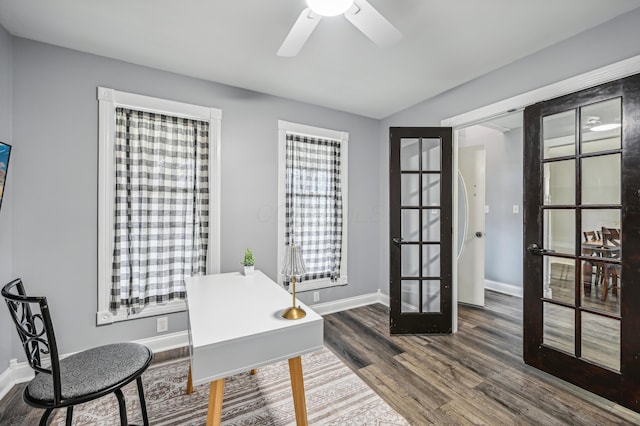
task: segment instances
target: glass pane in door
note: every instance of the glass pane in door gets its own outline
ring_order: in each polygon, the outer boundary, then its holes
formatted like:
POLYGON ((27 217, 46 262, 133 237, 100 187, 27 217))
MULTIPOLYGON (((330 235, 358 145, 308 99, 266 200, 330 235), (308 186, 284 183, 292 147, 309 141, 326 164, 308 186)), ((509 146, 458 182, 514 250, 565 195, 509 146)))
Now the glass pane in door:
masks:
POLYGON ((422 197, 422 206, 439 206, 440 202, 440 174, 430 174, 424 174, 422 178, 422 189, 423 193, 422 197))
POLYGON ((420 228, 419 221, 419 215, 420 211, 416 209, 401 209, 401 227, 402 237, 403 241, 409 242, 418 241, 419 239, 419 232, 420 228))
POLYGON ((543 297, 570 304, 575 304, 575 269, 573 259, 562 258, 553 256, 545 256, 543 260, 543 297))
POLYGON ((622 98, 615 98, 610 100, 604 101, 581 108, 581 150, 582 154, 621 149, 622 130, 621 123, 622 98))
POLYGON ((423 230, 422 239, 424 242, 431 241, 440 241, 440 209, 423 209, 423 220, 422 224, 423 230))
POLYGON ((569 308, 548 302, 543 302, 543 344, 571 354, 575 354, 575 332, 574 309, 569 308))
POLYGON ((586 308, 594 309, 616 315, 620 315, 621 310, 622 288, 622 272, 620 264, 607 262, 601 258, 595 257, 582 261, 581 278, 581 295, 580 306, 586 308))
POLYGON ((544 172, 543 176, 544 182, 544 201, 545 205, 575 205, 575 160, 565 160, 546 163, 544 165, 544 172))
POLYGON ((567 111, 547 116, 543 118, 543 158, 547 159, 574 155, 575 151, 576 135, 575 131, 576 111, 574 110, 567 111))
POLYGON ((612 154, 586 158, 582 158, 582 204, 588 205, 601 204, 620 204, 621 200, 621 154, 612 154))
POLYGON ((600 315, 584 312, 582 315, 582 358, 615 370, 620 370, 620 343, 621 341, 620 320, 605 317, 600 315))
POLYGON ((440 277, 440 265, 441 261, 440 256, 440 244, 431 244, 429 245, 422 245, 422 260, 423 264, 422 269, 422 277, 440 277))
POLYGON ((441 140, 438 138, 422 138, 422 171, 441 171, 441 166, 440 164, 441 160, 441 140))
POLYGON ((403 174, 401 177, 401 202, 402 206, 419 206, 420 174, 403 174))
POLYGON ((414 312, 419 312, 419 281, 415 280, 402 280, 401 285, 401 313, 414 312))
POLYGON ((400 142, 400 167, 402 171, 417 171, 419 168, 419 139, 413 138, 403 138, 400 142))
POLYGON ((422 305, 422 312, 440 312, 440 280, 422 280, 422 294, 423 298, 422 305))
POLYGON ((417 245, 402 245, 401 264, 401 273, 403 277, 418 277, 420 272, 419 257, 419 253, 420 247, 417 245))
POLYGON ((543 223, 544 227, 543 242, 543 247, 547 249, 553 250, 557 253, 575 255, 575 211, 572 209, 548 209, 544 211, 543 223))

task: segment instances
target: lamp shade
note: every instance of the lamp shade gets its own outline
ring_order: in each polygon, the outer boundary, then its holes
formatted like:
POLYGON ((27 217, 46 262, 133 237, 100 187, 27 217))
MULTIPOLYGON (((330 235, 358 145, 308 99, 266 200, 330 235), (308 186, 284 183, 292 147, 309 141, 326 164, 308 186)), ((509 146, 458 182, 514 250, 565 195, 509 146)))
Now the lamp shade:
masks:
POLYGON ((306 273, 306 268, 303 259, 302 254, 301 247, 294 244, 289 244, 285 249, 285 254, 283 263, 283 267, 281 272, 283 276, 287 278, 294 277, 300 277, 306 273))

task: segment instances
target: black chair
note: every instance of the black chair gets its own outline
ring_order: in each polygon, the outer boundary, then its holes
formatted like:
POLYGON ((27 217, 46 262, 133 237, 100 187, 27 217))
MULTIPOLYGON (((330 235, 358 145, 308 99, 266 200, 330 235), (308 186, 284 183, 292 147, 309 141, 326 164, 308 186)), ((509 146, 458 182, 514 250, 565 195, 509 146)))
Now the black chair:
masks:
POLYGON ((41 426, 46 425, 49 417, 54 409, 67 407, 66 426, 72 425, 73 406, 99 398, 110 393, 114 393, 118 401, 121 425, 128 425, 125 401, 121 388, 136 379, 144 425, 149 426, 141 376, 151 362, 153 354, 147 347, 136 343, 119 343, 100 346, 59 359, 55 336, 46 297, 33 297, 27 296, 21 279, 17 279, 4 286, 1 292, 6 302, 16 327, 29 364, 36 372, 35 376, 24 389, 23 398, 26 403, 34 407, 45 409, 40 421, 41 426))

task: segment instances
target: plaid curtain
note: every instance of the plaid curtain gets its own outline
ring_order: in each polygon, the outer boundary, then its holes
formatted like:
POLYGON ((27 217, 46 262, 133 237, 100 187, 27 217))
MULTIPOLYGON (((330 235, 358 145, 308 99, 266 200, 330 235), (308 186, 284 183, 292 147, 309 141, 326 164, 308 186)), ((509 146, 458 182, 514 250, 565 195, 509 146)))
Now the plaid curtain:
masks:
POLYGON ((116 108, 114 247, 110 310, 114 312, 125 306, 130 314, 149 304, 185 298, 184 277, 206 273, 206 260, 208 240, 208 218, 209 214, 208 173, 209 126, 206 122, 120 108, 116 108))
POLYGON ((285 244, 294 243, 300 245, 307 272, 300 280, 310 280, 324 278, 329 278, 334 281, 340 277, 343 219, 342 215, 341 168, 341 141, 315 138, 293 134, 286 134, 286 183, 285 206, 285 244))

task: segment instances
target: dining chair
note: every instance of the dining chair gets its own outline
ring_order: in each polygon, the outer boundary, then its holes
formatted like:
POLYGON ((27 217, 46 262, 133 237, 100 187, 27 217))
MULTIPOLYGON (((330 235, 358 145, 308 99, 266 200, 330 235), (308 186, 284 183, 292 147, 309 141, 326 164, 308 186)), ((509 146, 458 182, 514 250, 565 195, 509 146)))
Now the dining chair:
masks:
POLYGON ((588 243, 590 242, 594 242, 598 240, 599 240, 599 236, 597 232, 598 231, 584 231, 583 233, 585 241, 584 239, 584 241, 588 243))
POLYGON ((121 388, 136 379, 144 426, 149 425, 141 376, 149 365, 153 357, 152 351, 145 346, 137 343, 121 343, 109 344, 82 351, 60 359, 47 298, 28 296, 21 279, 16 279, 5 285, 1 292, 14 322, 29 365, 35 372, 35 376, 24 389, 23 398, 26 403, 34 407, 45 409, 39 424, 45 426, 54 409, 66 408, 66 425, 71 426, 74 406, 114 393, 118 402, 121 426, 128 425, 125 400, 121 388))
MULTIPOLYGON (((604 257, 611 259, 621 259, 621 240, 620 229, 615 228, 601 227, 604 257)), ((617 296, 619 286, 618 284, 621 274, 621 264, 608 263, 605 269, 606 273, 603 273, 603 295, 602 300, 606 301, 609 288, 609 279, 611 279, 611 286, 610 286, 612 294, 617 296)))
MULTIPOLYGON (((585 264, 583 271, 583 280, 585 280, 584 285, 590 287, 584 290, 590 295, 590 288, 593 279, 596 286, 600 284, 602 279, 602 262, 589 262, 585 264)), ((583 231, 584 243, 582 247, 582 252, 583 256, 599 257, 599 251, 596 247, 592 246, 600 241, 601 236, 599 231, 583 231)))

